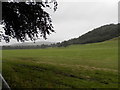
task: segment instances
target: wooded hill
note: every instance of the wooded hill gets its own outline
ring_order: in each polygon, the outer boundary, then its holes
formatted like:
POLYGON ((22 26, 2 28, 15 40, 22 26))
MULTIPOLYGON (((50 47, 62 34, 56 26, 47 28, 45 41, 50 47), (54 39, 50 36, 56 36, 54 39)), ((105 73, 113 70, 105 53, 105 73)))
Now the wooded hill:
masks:
POLYGON ((116 37, 120 36, 120 30, 118 26, 118 24, 108 24, 110 25, 105 25, 95 29, 91 31, 90 31, 87 33, 83 35, 78 37, 79 38, 74 38, 67 41, 64 41, 60 43, 57 43, 58 46, 66 46, 74 44, 84 44, 93 43, 102 42, 116 37))

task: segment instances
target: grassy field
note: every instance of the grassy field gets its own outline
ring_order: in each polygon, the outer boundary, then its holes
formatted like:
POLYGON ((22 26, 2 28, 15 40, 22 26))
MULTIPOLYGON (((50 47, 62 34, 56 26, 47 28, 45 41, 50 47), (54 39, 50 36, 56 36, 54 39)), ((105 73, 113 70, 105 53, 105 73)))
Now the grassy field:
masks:
POLYGON ((118 47, 118 43, 116 38, 112 40, 100 43, 81 45, 72 45, 68 47, 64 48, 52 48, 44 49, 14 50, 3 50, 3 75, 6 80, 10 86, 10 87, 15 88, 117 88, 118 86, 118 47))

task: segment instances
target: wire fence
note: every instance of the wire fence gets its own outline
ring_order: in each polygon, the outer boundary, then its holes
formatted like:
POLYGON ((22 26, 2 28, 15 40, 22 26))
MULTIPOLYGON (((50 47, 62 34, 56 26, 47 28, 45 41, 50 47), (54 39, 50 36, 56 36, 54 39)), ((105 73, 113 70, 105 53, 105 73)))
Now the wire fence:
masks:
POLYGON ((11 90, 11 89, 1 74, 0 75, 0 80, 2 84, 2 90, 5 90, 3 89, 7 90, 11 90))

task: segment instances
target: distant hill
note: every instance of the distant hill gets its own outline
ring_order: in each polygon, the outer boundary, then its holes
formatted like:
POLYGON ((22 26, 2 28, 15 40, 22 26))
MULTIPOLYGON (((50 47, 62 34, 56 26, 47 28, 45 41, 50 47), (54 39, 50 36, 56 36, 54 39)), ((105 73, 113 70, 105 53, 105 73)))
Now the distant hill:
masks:
POLYGON ((118 24, 108 24, 110 25, 105 25, 100 27, 88 32, 85 34, 77 38, 74 38, 67 41, 63 41, 63 42, 57 45, 61 46, 66 46, 74 44, 83 44, 94 43, 101 42, 112 39, 113 38, 120 36, 120 29, 118 29, 118 24))
POLYGON ((36 43, 32 42, 27 42, 14 44, 10 45, 6 45, 2 46, 2 49, 34 49, 45 48, 50 47, 51 44, 54 44, 54 42, 48 42, 42 41, 40 42, 34 42, 36 43))
POLYGON ((53 42, 48 42, 42 41, 40 42, 34 42, 36 43, 32 42, 27 42, 21 43, 13 44, 10 46, 35 46, 44 44, 45 45, 49 45, 55 43, 53 42))

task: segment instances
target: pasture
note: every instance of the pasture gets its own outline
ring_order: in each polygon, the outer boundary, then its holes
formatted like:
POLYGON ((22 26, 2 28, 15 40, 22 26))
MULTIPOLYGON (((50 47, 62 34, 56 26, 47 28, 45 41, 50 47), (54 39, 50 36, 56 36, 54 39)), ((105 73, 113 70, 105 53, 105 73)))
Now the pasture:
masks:
POLYGON ((34 49, 14 50, 3 50, 2 64, 3 68, 2 69, 2 73, 6 81, 7 81, 11 88, 117 88, 118 86, 118 43, 117 39, 112 39, 114 40, 111 40, 99 43, 80 45, 73 45, 66 47, 55 48, 39 49, 34 49))

